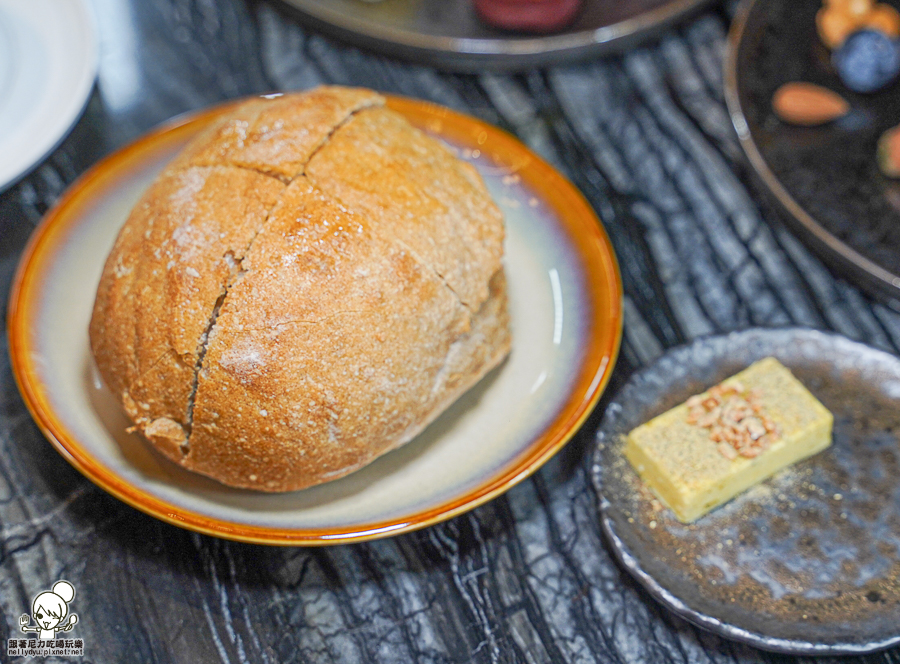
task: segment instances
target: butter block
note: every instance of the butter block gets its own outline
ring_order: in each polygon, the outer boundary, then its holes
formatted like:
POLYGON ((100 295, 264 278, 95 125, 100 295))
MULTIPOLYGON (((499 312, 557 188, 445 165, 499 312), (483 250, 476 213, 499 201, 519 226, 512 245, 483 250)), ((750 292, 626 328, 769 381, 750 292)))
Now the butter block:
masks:
POLYGON ((644 482, 675 514, 681 522, 690 523, 783 468, 829 447, 832 437, 833 415, 776 359, 766 357, 715 387, 660 415, 630 432, 623 452, 644 482))

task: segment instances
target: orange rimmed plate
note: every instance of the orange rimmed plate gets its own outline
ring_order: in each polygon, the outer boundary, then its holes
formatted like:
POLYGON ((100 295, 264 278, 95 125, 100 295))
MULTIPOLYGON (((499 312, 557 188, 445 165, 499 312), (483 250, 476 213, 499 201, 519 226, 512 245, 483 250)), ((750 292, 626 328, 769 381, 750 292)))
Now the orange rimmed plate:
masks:
POLYGON ((514 340, 510 358, 466 394, 415 440, 348 477, 300 492, 265 494, 226 487, 167 462, 137 436, 125 432, 128 425, 117 403, 96 380, 89 352, 87 330, 96 288, 105 258, 123 221, 144 189, 185 143, 227 109, 227 105, 175 120, 104 159, 78 180, 45 217, 24 252, 10 296, 9 335, 12 366, 22 394, 38 425, 61 454, 90 480, 128 504, 167 522, 210 535, 255 543, 317 545, 377 538, 428 526, 464 512, 499 495, 535 471, 571 437, 590 412, 608 382, 620 346, 622 316, 622 286, 612 247, 591 207, 567 180, 510 135, 478 120, 429 103, 393 97, 388 104, 418 126, 447 143, 478 168, 507 218, 506 264, 514 340))

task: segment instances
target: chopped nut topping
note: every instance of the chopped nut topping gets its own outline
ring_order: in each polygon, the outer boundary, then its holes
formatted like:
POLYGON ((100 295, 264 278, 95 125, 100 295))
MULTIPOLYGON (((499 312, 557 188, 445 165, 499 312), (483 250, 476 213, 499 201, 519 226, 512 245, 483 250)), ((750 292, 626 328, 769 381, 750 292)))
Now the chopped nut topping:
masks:
POLYGON ((753 459, 766 449, 781 436, 776 424, 763 413, 758 394, 751 390, 746 390, 740 383, 734 382, 727 385, 717 385, 710 389, 706 396, 694 396, 687 400, 688 413, 687 422, 709 430, 710 441, 717 443, 717 450, 730 461, 740 456, 753 459))
POLYGON ((717 447, 718 451, 724 456, 730 460, 733 460, 737 458, 738 454, 733 446, 725 442, 720 442, 717 447))

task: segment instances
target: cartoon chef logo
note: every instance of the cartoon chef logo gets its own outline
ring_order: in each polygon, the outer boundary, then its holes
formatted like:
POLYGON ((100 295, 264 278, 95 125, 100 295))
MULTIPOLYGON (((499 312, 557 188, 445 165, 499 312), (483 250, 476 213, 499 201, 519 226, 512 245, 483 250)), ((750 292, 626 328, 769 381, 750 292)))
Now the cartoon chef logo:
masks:
POLYGON ((74 599, 75 589, 72 584, 65 580, 60 580, 52 586, 51 590, 40 593, 34 599, 32 607, 32 619, 37 623, 31 626, 29 617, 26 613, 20 616, 19 623, 20 631, 24 633, 38 633, 38 638, 45 640, 50 639, 56 639, 56 632, 68 632, 78 621, 78 615, 69 613, 69 604, 74 599))

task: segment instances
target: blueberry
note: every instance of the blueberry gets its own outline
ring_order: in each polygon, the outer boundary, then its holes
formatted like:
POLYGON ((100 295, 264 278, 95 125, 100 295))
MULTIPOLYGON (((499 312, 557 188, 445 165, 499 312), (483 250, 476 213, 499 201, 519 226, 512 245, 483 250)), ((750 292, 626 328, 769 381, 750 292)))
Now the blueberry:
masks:
POLYGON ((900 71, 900 45, 882 32, 873 30, 860 30, 850 35, 833 55, 833 63, 843 83, 851 90, 862 93, 874 92, 891 82, 900 71))

